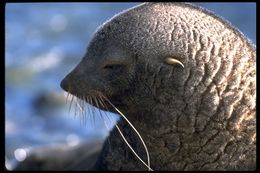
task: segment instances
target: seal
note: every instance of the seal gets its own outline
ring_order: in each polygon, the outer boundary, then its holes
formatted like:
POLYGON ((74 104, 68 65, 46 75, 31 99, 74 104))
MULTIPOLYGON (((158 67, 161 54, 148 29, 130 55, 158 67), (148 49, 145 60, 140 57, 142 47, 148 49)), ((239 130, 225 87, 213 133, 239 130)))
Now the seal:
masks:
MULTIPOLYGON (((142 137, 149 151, 148 158, 143 144, 137 134, 123 118, 117 124, 125 138, 136 153, 152 170, 254 170, 256 166, 256 118, 255 114, 256 96, 256 53, 255 46, 238 30, 229 23, 221 18, 206 10, 188 3, 145 3, 120 13, 98 28, 93 37, 81 62, 61 81, 61 87, 71 94, 101 109, 122 114, 129 120, 142 137)), ((147 166, 140 161, 126 144, 115 127, 110 133, 103 146, 102 151, 93 169, 98 170, 147 170, 147 166)))

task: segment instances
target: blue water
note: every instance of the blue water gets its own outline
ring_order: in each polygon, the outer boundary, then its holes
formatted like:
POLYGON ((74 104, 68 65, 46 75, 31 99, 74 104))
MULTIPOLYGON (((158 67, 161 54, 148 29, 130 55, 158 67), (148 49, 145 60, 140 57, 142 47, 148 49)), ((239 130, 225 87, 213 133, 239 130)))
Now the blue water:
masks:
MULTIPOLYGON (((89 121, 85 124, 81 124, 81 118, 75 115, 74 108, 69 112, 69 104, 65 104, 65 96, 59 85, 63 77, 76 66, 85 52, 86 47, 94 32, 98 26, 117 13, 140 3, 9 3, 6 5, 5 46, 5 72, 6 77, 5 92, 6 96, 5 103, 5 145, 6 157, 7 161, 14 160, 14 151, 18 148, 28 148, 40 145, 48 145, 54 143, 63 143, 70 142, 72 135, 74 140, 83 140, 104 139, 107 135, 109 130, 118 118, 116 115, 110 115, 112 120, 108 128, 102 123, 101 119, 96 118, 95 122, 89 121)), ((229 20, 232 24, 238 28, 250 39, 255 43, 256 41, 256 5, 253 3, 197 3, 211 10, 229 20)))

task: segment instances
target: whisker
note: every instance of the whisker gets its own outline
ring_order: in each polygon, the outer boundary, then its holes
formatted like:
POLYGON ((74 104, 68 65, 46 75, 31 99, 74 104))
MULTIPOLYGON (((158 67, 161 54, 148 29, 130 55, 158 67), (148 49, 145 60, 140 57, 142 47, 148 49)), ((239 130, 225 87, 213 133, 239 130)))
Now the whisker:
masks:
MULTIPOLYGON (((99 94, 97 98, 97 99, 99 103, 103 108, 103 109, 108 110, 106 106, 103 102, 102 98, 99 94)), ((103 121, 105 121, 103 116, 101 113, 101 117, 103 121)), ((107 117, 106 113, 107 112, 103 111, 106 116, 107 117)), ((111 121, 110 120, 110 122, 111 122, 111 121)))
POLYGON ((109 130, 108 126, 107 126, 104 118, 102 113, 100 109, 98 109, 99 115, 99 117, 105 125, 105 127, 107 128, 108 132, 109 130))
POLYGON ((93 127, 93 120, 94 122, 93 117, 93 113, 92 108, 93 110, 92 105, 92 99, 90 95, 89 97, 89 106, 88 104, 89 108, 89 115, 91 124, 93 127))
POLYGON ((80 105, 81 105, 83 111, 82 112, 82 117, 84 125, 86 125, 86 121, 85 112, 85 106, 84 97, 81 97, 80 101, 80 105))
MULTIPOLYGON (((123 114, 124 113, 120 113, 122 112, 118 110, 106 97, 104 97, 111 106, 123 117, 132 128, 138 136, 142 143, 145 149, 147 157, 147 164, 145 164, 145 162, 134 152, 133 152, 140 161, 147 167, 149 171, 153 169, 150 168, 150 162, 149 153, 145 143, 142 138, 138 131, 135 128, 132 124, 123 114)), ((129 144, 125 141, 132 151, 133 151, 129 144)), ((121 136, 123 135, 120 131, 120 134, 122 134, 121 136)), ((123 139, 125 140, 124 136, 123 139)), ((117 128, 117 129, 121 130, 118 128, 117 128)))
POLYGON ((77 115, 77 109, 78 111, 77 106, 77 95, 76 98, 74 102, 74 117, 78 116, 77 115))
POLYGON ((87 120, 88 116, 88 102, 87 104, 86 99, 84 96, 84 105, 85 109, 84 114, 85 121, 88 122, 87 120))
POLYGON ((99 94, 98 97, 98 99, 100 104, 104 109, 105 107, 105 106, 103 102, 102 98, 99 94))
POLYGON ((78 97, 76 100, 76 104, 81 111, 82 112, 83 112, 83 108, 81 106, 79 102, 79 101, 78 97))
POLYGON ((66 97, 65 102, 67 105, 69 95, 71 95, 67 92, 66 93, 66 97))
POLYGON ((80 100, 80 104, 81 104, 83 110, 82 113, 82 117, 84 125, 86 125, 86 120, 84 115, 85 111, 85 106, 83 98, 84 100, 83 96, 80 100))
MULTIPOLYGON (((108 110, 107 102, 108 103, 125 119, 125 120, 131 127, 138 136, 144 146, 147 157, 147 163, 145 163, 135 151, 126 139, 124 135, 121 130, 117 124, 115 125, 119 133, 124 141, 136 157, 147 167, 149 171, 153 171, 153 170, 150 166, 150 161, 149 152, 145 143, 138 131, 136 129, 123 113, 114 106, 107 97, 102 94, 102 93, 99 92, 94 95, 87 95, 86 97, 82 97, 76 96, 76 99, 74 99, 74 95, 67 93, 66 100, 66 104, 70 96, 72 97, 70 101, 69 112, 70 112, 73 103, 74 101, 74 113, 76 117, 78 113, 81 118, 81 125, 82 123, 86 124, 86 118, 92 118, 91 124, 96 123, 96 118, 95 113, 98 111, 94 111, 96 106, 97 108, 101 107, 106 110, 108 110), (85 104, 87 104, 87 108, 85 110, 85 104), (95 105, 95 107, 94 106, 91 105, 95 105), (87 116, 86 114, 87 111, 87 116)), ((105 121, 104 116, 105 115, 107 120, 111 123, 112 123, 107 111, 102 111, 98 109, 99 116, 102 120, 103 123, 107 129, 108 130, 110 129, 108 125, 106 119, 105 121)), ((109 138, 108 139, 109 147, 111 144, 109 138)))
POLYGON ((80 118, 80 123, 82 127, 82 117, 81 119, 82 108, 80 106, 79 101, 80 99, 77 95, 76 103, 77 109, 78 107, 77 112, 77 116, 81 117, 80 118))
MULTIPOLYGON (((111 143, 110 138, 106 138, 108 139, 108 143, 110 149, 111 147, 111 143)), ((109 117, 107 114, 107 112, 104 112, 106 117, 109 117)), ((110 122, 108 123, 111 123, 111 120, 108 118, 106 119, 110 122)), ((109 128, 107 124, 107 128, 109 132, 109 128)))
MULTIPOLYGON (((103 121, 108 131, 109 131, 111 127, 109 127, 106 120, 108 120, 109 123, 112 124, 112 122, 110 118, 110 116, 109 116, 107 111, 108 111, 107 105, 105 103, 103 98, 104 98, 102 94, 103 93, 99 93, 98 97, 101 105, 102 105, 105 110, 104 112, 103 110, 103 116, 104 114, 106 118, 105 118, 102 116, 103 121)), ((107 138, 109 148, 111 148, 111 143, 110 138, 107 138)))
MULTIPOLYGON (((110 124, 112 123, 112 122, 109 115, 108 116, 108 112, 107 113, 108 110, 107 105, 106 105, 102 99, 99 101, 103 102, 105 110, 107 111, 103 111, 104 115, 106 116, 106 120, 104 119, 105 126, 106 126, 109 132, 109 128, 107 123, 106 122, 107 119, 110 124)), ((111 148, 111 145, 110 138, 107 138, 108 142, 109 148, 111 148)))
MULTIPOLYGON (((104 98, 101 94, 100 97, 101 98, 100 101, 101 101, 103 106, 104 106, 105 110, 109 111, 108 110, 108 108, 106 104, 107 103, 105 103, 103 98, 104 98)), ((106 118, 110 121, 111 124, 112 122, 112 120, 111 120, 109 115, 108 115, 106 111, 105 114, 106 118)))
POLYGON ((69 108, 69 114, 71 109, 71 108, 74 97, 74 95, 72 95, 72 97, 69 108))
POLYGON ((90 113, 91 115, 90 110, 90 100, 88 95, 87 98, 87 118, 90 119, 91 122, 91 118, 90 115, 91 117, 90 113))
POLYGON ((94 100, 96 107, 99 107, 98 100, 97 102, 97 97, 94 97, 94 100))
POLYGON ((91 113, 93 121, 92 122, 92 126, 94 126, 96 120, 95 119, 95 108, 96 107, 92 106, 94 102, 92 95, 90 98, 91 105, 91 109, 92 115, 91 113))
POLYGON ((117 124, 115 125, 120 134, 124 141, 128 146, 137 158, 147 167, 149 171, 153 171, 154 170, 150 168, 150 164, 148 161, 148 165, 141 159, 131 146, 125 138, 123 134, 117 124))
MULTIPOLYGON (((97 96, 95 96, 94 99, 96 106, 97 107, 99 108, 100 106, 99 101, 99 97, 97 96)), ((102 120, 103 121, 104 121, 103 118, 102 114, 100 109, 97 109, 99 114, 99 116, 102 120)))
MULTIPOLYGON (((101 117, 104 122, 106 122, 106 119, 108 119, 109 123, 112 124, 112 122, 110 118, 111 117, 107 115, 108 108, 107 107, 102 98, 100 94, 98 96, 98 100, 100 104, 103 108, 105 111, 102 111, 101 117), (104 116, 105 114, 105 118, 104 116)), ((107 125, 107 130, 109 130, 109 128, 107 125)))

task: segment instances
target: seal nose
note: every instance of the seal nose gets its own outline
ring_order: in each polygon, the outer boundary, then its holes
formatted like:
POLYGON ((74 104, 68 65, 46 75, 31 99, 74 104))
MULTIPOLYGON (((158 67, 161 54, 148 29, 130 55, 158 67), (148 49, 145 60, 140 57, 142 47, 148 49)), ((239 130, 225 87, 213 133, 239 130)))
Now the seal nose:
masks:
POLYGON ((66 76, 62 81, 61 80, 60 86, 63 90, 68 91, 68 80, 66 76))

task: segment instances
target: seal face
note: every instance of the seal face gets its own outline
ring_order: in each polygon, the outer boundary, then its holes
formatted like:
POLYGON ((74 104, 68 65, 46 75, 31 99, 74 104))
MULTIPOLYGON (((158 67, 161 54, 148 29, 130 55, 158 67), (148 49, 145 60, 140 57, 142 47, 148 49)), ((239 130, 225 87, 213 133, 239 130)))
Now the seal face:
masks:
MULTIPOLYGON (((96 32, 88 47, 86 54, 76 68, 62 80, 61 86, 64 90, 84 100, 106 97, 119 109, 124 113, 135 126, 146 141, 151 157, 151 167, 155 170, 250 170, 256 168, 255 114, 256 92, 255 64, 256 60, 255 47, 236 29, 227 22, 207 11, 195 6, 183 3, 146 3, 117 15, 100 27, 96 32)), ((114 129, 105 143, 101 154, 94 169, 121 170, 146 170, 144 166, 139 163, 114 129)), ((138 154, 145 156, 142 146, 128 125, 122 120, 117 124, 123 127, 123 132, 138 154)), ((114 108, 91 102, 96 107, 114 112, 114 108)), ((103 100, 104 105, 107 103, 103 100)))

